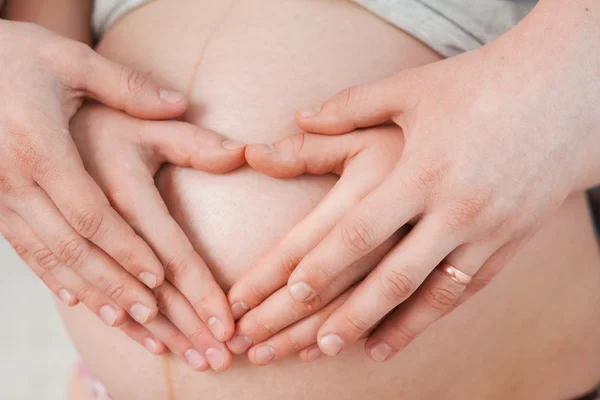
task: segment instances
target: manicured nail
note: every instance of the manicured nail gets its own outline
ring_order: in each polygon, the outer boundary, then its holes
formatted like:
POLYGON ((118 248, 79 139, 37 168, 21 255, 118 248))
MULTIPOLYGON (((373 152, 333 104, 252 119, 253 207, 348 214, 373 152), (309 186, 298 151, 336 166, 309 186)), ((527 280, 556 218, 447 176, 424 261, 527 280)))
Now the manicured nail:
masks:
POLYGON ((383 362, 387 360, 391 356, 392 352, 392 348, 384 342, 371 346, 369 351, 372 359, 378 362, 383 362))
POLYGON ((158 345, 157 341, 152 338, 144 338, 142 342, 145 348, 152 353, 157 354, 158 350, 158 345))
POLYGON ((323 353, 330 356, 334 356, 338 354, 343 349, 344 345, 344 341, 337 335, 333 334, 329 334, 319 339, 319 347, 323 353))
POLYGON ((233 150, 241 148, 245 146, 246 146, 246 144, 242 142, 234 140, 224 140, 226 141, 222 142, 222 147, 229 150, 233 150))
POLYGON ((215 317, 212 317, 208 319, 208 325, 215 338, 222 341, 225 335, 225 329, 223 324, 219 319, 215 317))
POLYGON ((177 104, 181 102, 185 97, 185 95, 184 94, 179 92, 161 89, 159 92, 160 99, 167 103, 172 104, 177 104))
POLYGON ((303 109, 299 110, 299 113, 301 117, 305 118, 309 118, 317 115, 320 113, 322 105, 318 105, 316 106, 310 107, 303 109))
POLYGON ((155 288, 157 281, 157 276, 151 273, 146 272, 142 272, 139 276, 140 281, 144 283, 147 287, 152 288, 150 289, 155 288))
POLYGON ((206 350, 205 354, 209 364, 214 371, 218 370, 223 366, 224 362, 224 357, 222 353, 218 350, 214 348, 210 348, 206 350))
POLYGON ((72 294, 68 291, 65 289, 60 289, 58 295, 59 293, 59 298, 67 305, 71 305, 74 300, 74 298, 72 294))
POLYGON ((118 312, 113 306, 109 305, 104 305, 106 306, 101 307, 100 312, 101 319, 109 326, 113 326, 118 316, 118 312))
POLYGON ((184 354, 184 356, 189 365, 193 367, 194 368, 205 368, 206 366, 206 361, 199 351, 198 351, 194 349, 188 349, 184 354))
POLYGON ((262 346, 257 349, 255 353, 255 358, 257 363, 261 365, 266 365, 272 361, 275 357, 276 356, 275 349, 271 346, 265 345, 267 346, 262 346))
POLYGON ((146 322, 149 316, 151 311, 150 308, 140 303, 135 303, 131 308, 130 310, 131 314, 136 321, 142 324, 146 322))
POLYGON ((232 305, 231 310, 232 308, 232 313, 235 320, 236 320, 242 317, 246 312, 250 310, 250 306, 244 301, 239 301, 232 305))
POLYGON ((322 351, 318 348, 312 348, 307 354, 307 361, 310 362, 314 361, 323 355, 322 351))
POLYGON ((236 336, 227 342, 227 344, 230 350, 235 353, 238 354, 244 353, 253 343, 252 339, 247 336, 236 336))
POLYGON ((290 288, 290 291, 291 295, 295 300, 302 301, 306 300, 311 296, 313 292, 310 286, 304 282, 294 283, 290 288))

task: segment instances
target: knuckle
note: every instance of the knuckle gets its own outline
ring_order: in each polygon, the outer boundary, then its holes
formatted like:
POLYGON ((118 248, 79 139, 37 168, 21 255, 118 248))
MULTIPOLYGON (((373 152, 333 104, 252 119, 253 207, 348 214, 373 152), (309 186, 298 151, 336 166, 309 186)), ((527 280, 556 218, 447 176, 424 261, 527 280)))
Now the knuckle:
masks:
POLYGON ((263 319, 259 318, 257 318, 255 322, 256 324, 256 329, 262 337, 269 337, 274 335, 277 331, 274 327, 269 324, 265 323, 263 319))
POLYGON ((13 190, 13 186, 10 181, 9 178, 2 174, 0 174, 0 193, 8 194, 12 192, 13 190))
POLYGON ((117 302, 122 296, 125 291, 125 287, 123 283, 115 281, 110 283, 106 286, 105 293, 113 300, 117 302))
POLYGON ((193 300, 192 305, 194 309, 198 312, 204 312, 209 310, 211 306, 211 298, 212 297, 207 294, 201 294, 193 300))
POLYGON ((380 278, 380 288, 382 295, 393 303, 397 304, 408 298, 414 291, 416 287, 413 281, 405 271, 392 270, 380 278))
POLYGON ((349 328, 352 332, 360 336, 370 328, 370 324, 366 322, 366 321, 355 315, 350 316, 346 315, 343 319, 345 326, 349 328))
POLYGON ((302 306, 301 314, 297 317, 301 317, 302 315, 306 315, 307 313, 314 312, 321 309, 325 306, 325 302, 321 296, 322 295, 317 295, 311 299, 307 301, 301 302, 296 302, 299 303, 297 304, 302 306))
POLYGON ((175 279, 181 279, 186 277, 189 273, 190 267, 186 260, 182 258, 177 256, 173 256, 166 261, 165 266, 165 270, 175 279))
POLYGON ((300 258, 294 254, 290 252, 285 252, 280 255, 280 269, 283 277, 287 278, 291 275, 296 268, 300 262, 300 258))
POLYGON ((135 95, 147 84, 149 80, 148 77, 143 74, 138 73, 130 68, 122 65, 121 70, 121 83, 123 86, 123 92, 135 95))
POLYGON ((18 242, 15 238, 11 237, 12 238, 7 238, 8 241, 11 246, 19 257, 23 258, 27 253, 27 251, 25 247, 18 242))
POLYGON ((341 91, 334 97, 336 106, 337 106, 338 110, 343 110, 348 109, 355 105, 356 102, 360 99, 361 95, 361 91, 362 91, 360 86, 351 86, 341 91))
POLYGON ((87 239, 92 240, 97 236, 102 226, 104 219, 104 213, 100 210, 78 210, 73 213, 72 218, 73 224, 78 233, 87 239))
POLYGON ((77 289, 74 294, 77 299, 84 303, 89 305, 90 303, 90 299, 92 295, 92 288, 86 285, 83 285, 77 289))
POLYGON ((345 248, 355 254, 360 255, 370 252, 376 247, 377 241, 377 237, 376 230, 373 223, 366 220, 360 217, 355 217, 350 223, 343 226, 341 231, 342 239, 345 248))
POLYGON ((487 198, 480 196, 472 196, 456 201, 449 209, 447 222, 451 229, 459 229, 467 227, 476 223, 479 219, 479 218, 486 208, 487 202, 487 198))
POLYGON ((300 134, 295 134, 285 139, 286 140, 290 143, 293 150, 294 154, 301 154, 303 150, 306 138, 306 133, 298 133, 300 134))
POLYGON ((58 266, 59 262, 56 255, 53 252, 46 248, 44 248, 34 251, 32 255, 35 261, 42 269, 46 271, 51 272, 58 266))
POLYGON ((254 284, 251 284, 248 288, 248 290, 252 304, 256 305, 261 304, 263 300, 267 298, 269 294, 262 288, 261 287, 254 284))
MULTIPOLYGON (((288 348, 292 350, 292 352, 297 353, 301 351, 305 346, 297 340, 290 334, 284 334, 283 337, 288 348)), ((315 336, 315 341, 316 339, 316 334, 315 336)))
POLYGON ((83 267, 84 261, 86 257, 86 247, 84 243, 77 238, 67 238, 59 241, 56 248, 56 254, 60 260, 62 260, 65 264, 67 266, 74 269, 78 269, 83 267))
POLYGON ((206 329, 198 328, 196 328, 188 337, 192 343, 197 342, 195 343, 201 342, 210 337, 206 329))
POLYGON ((439 287, 433 287, 427 288, 424 292, 424 299, 427 304, 431 307, 442 312, 450 307, 455 303, 457 299, 457 295, 451 291, 447 289, 439 287))
POLYGON ((447 172, 446 168, 442 167, 431 166, 429 167, 423 167, 420 172, 417 176, 414 183, 417 188, 423 193, 429 194, 438 190, 438 188, 444 180, 446 176, 447 172))
POLYGON ((399 325, 394 327, 393 336, 393 341, 397 348, 402 348, 410 343, 416 338, 416 334, 412 330, 408 328, 404 325, 399 325))

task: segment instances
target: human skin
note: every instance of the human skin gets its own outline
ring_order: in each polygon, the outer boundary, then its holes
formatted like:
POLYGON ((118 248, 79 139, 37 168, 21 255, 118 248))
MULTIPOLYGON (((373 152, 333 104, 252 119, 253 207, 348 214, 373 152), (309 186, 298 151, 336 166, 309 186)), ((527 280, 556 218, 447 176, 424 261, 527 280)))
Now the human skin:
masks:
MULTIPOLYGON (((440 399, 565 399, 589 390, 600 377, 599 340, 600 261, 583 195, 575 194, 489 286, 456 311, 443 318, 388 364, 380 365, 369 361, 359 347, 349 349, 337 358, 322 357, 310 364, 291 356, 260 369, 242 357, 235 358, 231 369, 224 373, 196 373, 179 361, 155 358, 117 331, 102 326, 85 309, 60 307, 67 329, 86 363, 107 388, 113 399, 172 399, 167 381, 169 375, 175 399, 280 399, 440 399)), ((419 42, 345 1, 242 1, 231 7, 229 2, 157 1, 123 18, 105 37, 97 50, 109 58, 149 71, 159 83, 170 82, 180 91, 190 86, 190 108, 186 120, 243 142, 271 142, 297 132, 292 116, 295 109, 355 83, 382 78, 399 70, 435 61, 439 58, 419 42), (192 79, 194 65, 203 54, 196 78, 192 79)), ((332 176, 314 177, 306 176, 291 180, 274 180, 246 167, 224 176, 170 167, 158 174, 157 182, 170 210, 226 291, 259 257, 275 245, 304 216, 311 211, 336 181, 332 176)))
POLYGON ((452 266, 469 277, 498 273, 571 193, 600 184, 600 118, 596 108, 600 105, 600 53, 596 40, 600 34, 600 11, 595 0, 542 0, 522 22, 495 41, 483 47, 434 64, 400 72, 383 80, 347 88, 318 106, 297 112, 298 127, 317 134, 342 134, 388 122, 401 127, 405 141, 403 151, 392 170, 367 178, 349 172, 345 178, 353 183, 337 190, 322 207, 336 208, 337 216, 330 220, 314 218, 287 238, 284 249, 278 248, 230 291, 230 302, 244 301, 253 306, 264 300, 255 293, 267 295, 287 284, 290 293, 297 301, 310 301, 329 287, 331 282, 357 259, 369 253, 409 220, 415 227, 360 284, 347 301, 326 320, 319 331, 319 348, 328 355, 336 355, 377 326, 364 347, 374 360, 385 361, 396 354, 444 313, 425 298, 433 290, 448 293, 446 308, 454 307, 466 285, 448 277, 438 280, 436 267, 452 266), (283 265, 280 254, 296 261, 293 265, 283 265))
MULTIPOLYGON (((154 186, 150 174, 141 157, 148 150, 123 152, 118 141, 143 124, 142 119, 121 127, 120 137, 113 132, 106 133, 103 126, 95 126, 107 140, 95 144, 106 152, 106 166, 111 157, 120 156, 120 163, 138 167, 107 182, 90 172, 90 159, 83 161, 69 135, 69 122, 87 95, 143 119, 175 118, 181 115, 188 105, 184 94, 158 88, 149 77, 104 59, 87 46, 91 41, 90 15, 93 3, 89 0, 21 0, 7 2, 0 17, 15 21, 28 21, 38 25, 0 21, 0 39, 4 44, 0 55, 3 59, 2 85, 4 89, 0 101, 0 138, 4 144, 0 165, 0 231, 52 292, 68 305, 82 302, 108 325, 122 327, 127 334, 140 340, 151 339, 141 334, 139 324, 150 324, 158 314, 161 286, 165 275, 169 281, 167 292, 174 288, 185 296, 203 323, 197 326, 195 317, 180 319, 175 325, 180 334, 185 331, 201 352, 218 347, 229 357, 222 343, 233 334, 234 322, 225 295, 216 283, 204 262, 194 250, 179 226, 174 222, 154 186), (146 197, 142 205, 131 198, 142 193, 146 197)), ((186 307, 181 308, 174 303, 180 315, 186 315, 186 307)), ((173 339, 164 343, 175 351, 173 339)), ((163 345, 149 346, 153 351, 160 351, 163 345)), ((201 357, 193 357, 198 369, 201 357)), ((226 368, 227 362, 215 369, 226 368)))

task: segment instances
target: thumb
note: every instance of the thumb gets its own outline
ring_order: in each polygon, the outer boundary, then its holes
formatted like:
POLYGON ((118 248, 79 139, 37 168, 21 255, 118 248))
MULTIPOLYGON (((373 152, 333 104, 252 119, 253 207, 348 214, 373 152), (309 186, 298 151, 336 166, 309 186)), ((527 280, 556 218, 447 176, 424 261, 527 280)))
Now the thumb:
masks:
POLYGON ((184 167, 190 167, 212 173, 223 173, 231 171, 245 163, 244 153, 246 145, 234 140, 230 140, 212 131, 200 128, 188 123, 176 121, 144 121, 143 125, 138 132, 143 144, 155 157, 153 161, 157 162, 156 171, 164 162, 184 167))
POLYGON ((350 132, 359 128, 366 128, 384 123, 401 113, 402 108, 401 99, 402 94, 399 89, 399 80, 397 76, 383 80, 348 88, 343 90, 319 106, 300 110, 296 114, 296 121, 299 127, 307 132, 327 134, 340 134, 350 132))
POLYGON ((76 76, 76 86, 84 88, 87 94, 104 104, 112 108, 124 111, 130 115, 145 119, 169 119, 181 115, 187 109, 187 100, 184 94, 159 88, 149 77, 138 73, 125 66, 113 62, 105 58, 89 48, 86 55, 83 67, 78 68, 79 72, 76 76))
POLYGON ((306 173, 318 175, 330 173, 342 174, 345 162, 353 157, 360 151, 362 142, 356 134, 351 134, 339 136, 330 136, 302 133, 289 136, 272 144, 248 145, 246 149, 246 160, 251 167, 267 175, 278 178, 286 178, 295 177, 306 173))

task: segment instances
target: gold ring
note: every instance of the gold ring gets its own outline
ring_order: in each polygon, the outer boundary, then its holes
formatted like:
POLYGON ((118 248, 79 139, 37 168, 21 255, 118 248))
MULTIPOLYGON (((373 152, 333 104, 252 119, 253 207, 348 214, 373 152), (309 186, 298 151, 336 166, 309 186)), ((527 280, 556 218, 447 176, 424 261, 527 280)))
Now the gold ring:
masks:
POLYGON ((466 285, 470 283, 472 279, 472 277, 466 274, 453 266, 449 262, 443 261, 438 268, 446 275, 451 279, 460 284, 466 285))

